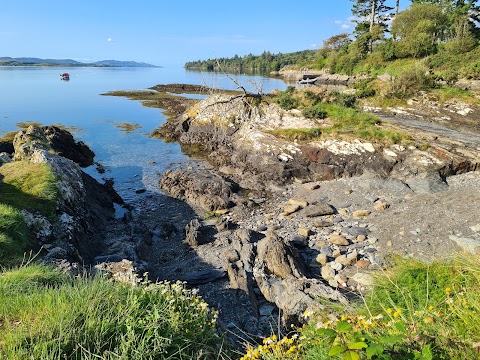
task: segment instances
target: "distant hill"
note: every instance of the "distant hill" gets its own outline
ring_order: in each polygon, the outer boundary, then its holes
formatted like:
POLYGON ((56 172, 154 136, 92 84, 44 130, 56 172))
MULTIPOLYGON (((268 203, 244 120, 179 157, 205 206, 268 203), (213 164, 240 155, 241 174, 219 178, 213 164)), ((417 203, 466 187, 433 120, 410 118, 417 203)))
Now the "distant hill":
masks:
POLYGON ((81 62, 71 59, 47 59, 23 57, 19 58, 5 57, 0 57, 0 66, 62 66, 85 67, 158 67, 154 65, 141 62, 129 61, 108 60, 104 60, 91 63, 85 63, 81 62))

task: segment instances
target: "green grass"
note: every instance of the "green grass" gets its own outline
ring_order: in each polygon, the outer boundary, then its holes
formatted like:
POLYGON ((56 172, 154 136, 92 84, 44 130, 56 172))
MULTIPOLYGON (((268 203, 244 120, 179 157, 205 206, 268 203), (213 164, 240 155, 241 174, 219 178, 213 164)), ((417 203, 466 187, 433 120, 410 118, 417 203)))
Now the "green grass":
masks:
POLYGON ((334 91, 327 94, 323 93, 315 93, 310 90, 305 91, 292 89, 289 89, 276 95, 272 101, 279 103, 280 107, 288 110, 292 106, 302 110, 303 115, 309 118, 314 118, 319 119, 328 118, 330 125, 325 125, 321 127, 303 128, 287 128, 271 130, 267 132, 277 137, 291 141, 309 141, 328 138, 352 139, 356 138, 369 141, 383 142, 388 144, 399 143, 410 138, 405 134, 382 127, 380 119, 374 115, 359 110, 355 108, 356 98, 354 94, 346 94, 334 91), (286 98, 288 107, 283 106, 286 98))
POLYGON ((38 211, 46 216, 53 216, 55 213, 55 203, 57 196, 57 191, 56 178, 47 164, 33 163, 26 161, 18 161, 4 164, 0 168, 0 203, 6 204, 18 209, 25 209, 31 211, 38 211))
POLYGON ((0 358, 5 359, 148 359, 223 359, 227 357, 222 349, 222 338, 217 334, 214 314, 194 292, 187 290, 180 284, 140 284, 135 287, 110 281, 100 277, 92 278, 80 277, 72 278, 48 267, 36 265, 0 273, 0 358))
MULTIPOLYGON (((461 255, 452 259, 438 261, 428 264, 410 259, 395 259, 394 265, 376 276, 375 286, 353 307, 339 311, 338 307, 328 306, 320 313, 311 318, 308 325, 300 329, 290 342, 281 339, 272 343, 259 358, 264 359, 370 359, 419 359, 423 360, 440 359, 458 360, 479 358, 480 336, 480 256, 461 255), (280 346, 282 342, 288 343, 290 347, 280 346)), ((245 360, 254 358, 251 352, 244 357, 245 360)))
POLYGON ((10 265, 21 259, 23 253, 27 242, 28 230, 24 219, 20 211, 10 206, 0 203, 0 265, 10 265))
POLYGON ((54 216, 56 211, 56 206, 57 190, 56 179, 48 165, 33 163, 26 161, 19 161, 0 165, 0 265, 5 266, 10 266, 14 265, 22 260, 22 256, 28 243, 28 229, 20 210, 24 209, 34 212, 38 212, 50 218, 54 216))
POLYGON ((298 141, 309 141, 320 138, 322 134, 322 130, 319 128, 286 128, 282 129, 278 129, 270 130, 267 132, 279 138, 291 141, 297 140, 298 141))
POLYGON ((430 94, 438 98, 441 103, 443 103, 449 100, 456 99, 464 101, 470 104, 480 105, 480 99, 476 98, 474 93, 469 90, 465 90, 454 87, 444 86, 439 88, 430 90, 430 94))

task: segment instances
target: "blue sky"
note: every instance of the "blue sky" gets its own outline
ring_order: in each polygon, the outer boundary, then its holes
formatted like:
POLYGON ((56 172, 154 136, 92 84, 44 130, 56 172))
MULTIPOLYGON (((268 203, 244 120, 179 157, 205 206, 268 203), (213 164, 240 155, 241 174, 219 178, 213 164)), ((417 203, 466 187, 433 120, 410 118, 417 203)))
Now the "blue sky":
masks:
POLYGON ((278 0, 274 1, 250 0, 237 1, 151 0, 83 0, 79 1, 51 0, 0 0, 0 56, 55 58, 71 58, 81 61, 93 61, 109 59, 141 61, 164 66, 183 65, 186 61, 235 55, 258 54, 266 50, 276 53, 318 48, 326 38, 338 33, 351 31, 351 0, 326 0, 296 1, 278 0))

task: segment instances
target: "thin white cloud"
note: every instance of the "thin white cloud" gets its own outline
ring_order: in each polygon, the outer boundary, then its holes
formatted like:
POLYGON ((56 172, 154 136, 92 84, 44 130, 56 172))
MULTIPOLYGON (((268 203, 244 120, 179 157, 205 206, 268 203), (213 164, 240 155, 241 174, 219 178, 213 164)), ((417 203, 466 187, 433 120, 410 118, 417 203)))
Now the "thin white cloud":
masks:
POLYGON ((114 42, 114 40, 110 37, 108 38, 107 39, 108 44, 109 43, 114 42))
POLYGON ((350 17, 345 20, 334 20, 334 24, 338 26, 340 29, 344 30, 348 30, 352 29, 354 17, 350 17))

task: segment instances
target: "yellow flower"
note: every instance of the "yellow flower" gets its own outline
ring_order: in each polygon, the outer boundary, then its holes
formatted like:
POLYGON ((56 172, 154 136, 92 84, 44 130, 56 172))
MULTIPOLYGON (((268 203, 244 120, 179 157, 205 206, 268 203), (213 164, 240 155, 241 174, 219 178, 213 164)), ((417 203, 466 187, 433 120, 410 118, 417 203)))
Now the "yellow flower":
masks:
POLYGON ((392 313, 392 309, 390 308, 389 308, 385 311, 389 314, 392 313))
POLYGON ((400 313, 397 311, 395 311, 393 315, 394 318, 396 318, 400 316, 400 313))
POLYGON ((451 291, 451 288, 449 287, 448 286, 445 290, 446 294, 449 295, 450 295, 451 291))

